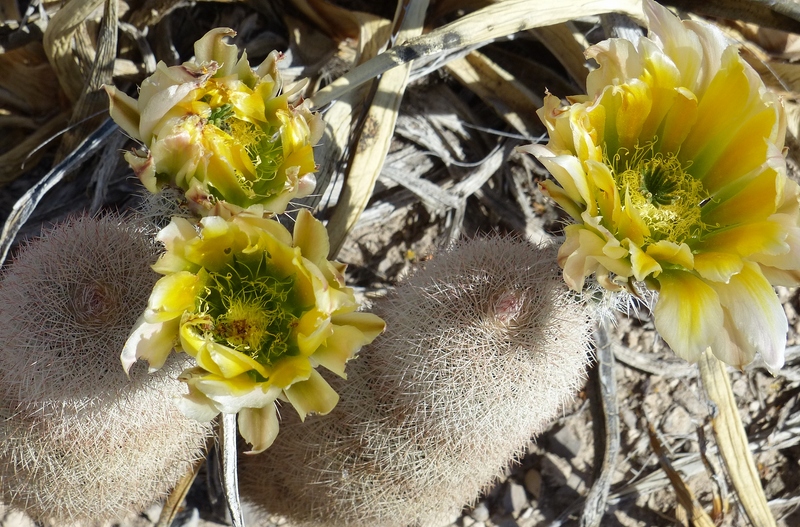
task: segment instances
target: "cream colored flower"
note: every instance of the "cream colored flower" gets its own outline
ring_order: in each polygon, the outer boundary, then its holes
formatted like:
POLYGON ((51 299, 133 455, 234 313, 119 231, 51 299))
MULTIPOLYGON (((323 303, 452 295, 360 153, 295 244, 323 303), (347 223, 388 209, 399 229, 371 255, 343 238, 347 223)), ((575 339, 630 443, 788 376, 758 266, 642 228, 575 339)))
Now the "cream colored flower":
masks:
POLYGON ((193 356, 198 364, 180 376, 190 389, 180 405, 187 415, 199 420, 210 420, 219 413, 239 413, 239 430, 257 453, 269 447, 278 431, 275 402, 278 397, 291 403, 302 418, 310 412, 327 413, 334 407, 339 397, 315 369, 318 364, 343 377, 345 362, 383 331, 384 321, 371 313, 358 312, 352 290, 344 285, 343 265, 326 259, 330 247, 324 226, 305 210, 299 212, 293 235, 273 219, 263 218, 258 209, 226 219, 215 215, 202 218, 199 228, 186 219, 176 218, 157 235, 167 249, 153 268, 164 276, 155 284, 147 309, 126 344, 121 358, 126 371, 138 359, 147 359, 152 370, 160 368, 174 347, 193 356))
POLYGON ((554 178, 541 186, 577 223, 566 228, 566 240, 558 255, 567 284, 576 291, 582 289, 586 277, 594 273, 605 288, 636 290, 636 282, 660 292, 654 312, 657 331, 679 356, 695 362, 709 346, 721 361, 741 368, 752 360, 757 350, 771 369, 782 367, 788 322, 771 284, 796 285, 800 278, 800 242, 798 186, 786 177, 782 152, 786 123, 782 105, 719 30, 701 22, 682 21, 653 1, 643 3, 650 26, 649 36, 635 43, 613 38, 590 48, 586 54, 601 65, 587 77, 587 95, 570 97, 566 106, 549 93, 539 114, 550 135, 549 144, 524 147, 544 164, 554 178))
POLYGON ((263 205, 268 212, 283 212, 290 199, 307 196, 315 187, 313 146, 322 134, 322 121, 304 105, 290 103, 291 93, 281 93, 282 83, 277 67, 278 53, 273 51, 255 71, 250 66, 245 52, 239 59, 237 46, 225 43, 224 38, 236 35, 232 29, 218 28, 210 31, 195 44, 195 60, 171 68, 160 62, 155 73, 142 82, 138 101, 107 85, 111 116, 127 133, 144 144, 145 150, 129 152, 125 157, 148 190, 155 193, 164 185, 174 185, 186 191, 189 201, 201 215, 212 214, 219 200, 244 208, 255 204, 263 205))

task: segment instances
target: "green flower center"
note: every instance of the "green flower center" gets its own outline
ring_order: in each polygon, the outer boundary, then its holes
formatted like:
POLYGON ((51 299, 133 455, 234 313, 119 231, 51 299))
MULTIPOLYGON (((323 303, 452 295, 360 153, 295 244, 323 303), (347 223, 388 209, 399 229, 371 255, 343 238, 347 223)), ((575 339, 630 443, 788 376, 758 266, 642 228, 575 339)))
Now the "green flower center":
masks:
POLYGON ((282 141, 279 129, 268 125, 260 126, 251 122, 236 117, 233 106, 228 103, 212 109, 207 122, 228 135, 233 144, 243 149, 255 168, 255 177, 249 174, 244 174, 237 171, 237 176, 241 187, 247 190, 251 198, 268 197, 283 190, 283 181, 277 181, 276 176, 284 160, 282 141))
POLYGON ((206 290, 200 301, 199 309, 209 317, 211 324, 204 336, 246 355, 265 365, 271 365, 281 358, 299 354, 299 349, 293 337, 293 329, 304 309, 293 299, 294 277, 277 278, 264 257, 254 268, 234 259, 225 273, 210 273, 206 290))
POLYGON ((626 206, 626 195, 632 206, 650 229, 649 243, 665 240, 679 244, 690 238, 695 237, 705 230, 705 226, 701 220, 701 207, 709 197, 701 182, 688 173, 688 166, 683 166, 674 153, 653 153, 653 142, 643 147, 636 147, 633 154, 624 159, 619 154, 611 165, 618 190, 623 201, 622 206, 626 206))

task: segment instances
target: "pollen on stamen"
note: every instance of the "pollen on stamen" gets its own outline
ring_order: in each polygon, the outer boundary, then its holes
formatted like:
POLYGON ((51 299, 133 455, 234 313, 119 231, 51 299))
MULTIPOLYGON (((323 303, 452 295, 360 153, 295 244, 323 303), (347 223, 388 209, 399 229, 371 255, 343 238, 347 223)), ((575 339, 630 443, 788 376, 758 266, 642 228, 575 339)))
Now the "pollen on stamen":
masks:
POLYGON ((683 165, 674 153, 666 153, 654 152, 654 141, 641 146, 636 146, 632 154, 616 155, 613 162, 607 161, 613 172, 620 193, 628 196, 631 204, 639 215, 647 224, 651 232, 649 243, 665 240, 675 243, 680 243, 706 229, 701 219, 701 204, 709 197, 701 182, 693 177, 688 171, 688 165, 683 165))

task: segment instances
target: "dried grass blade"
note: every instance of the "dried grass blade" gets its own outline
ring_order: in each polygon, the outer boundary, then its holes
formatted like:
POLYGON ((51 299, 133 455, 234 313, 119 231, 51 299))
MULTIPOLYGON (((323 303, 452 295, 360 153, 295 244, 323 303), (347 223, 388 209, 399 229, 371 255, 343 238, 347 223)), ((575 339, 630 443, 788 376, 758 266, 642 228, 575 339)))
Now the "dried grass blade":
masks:
MULTIPOLYGON (((394 131, 398 111, 408 80, 411 63, 385 73, 378 82, 369 108, 360 128, 355 149, 349 163, 342 193, 327 226, 330 239, 332 256, 337 254, 349 232, 365 208, 384 163, 394 131)), ((429 0, 409 0, 405 6, 399 6, 396 23, 402 15, 402 21, 397 34, 397 41, 404 41, 421 33, 429 0)))
POLYGON ((763 527, 775 526, 776 522, 768 506, 754 461, 731 387, 725 365, 707 350, 702 356, 699 362, 701 378, 708 397, 716 408, 711 420, 717 444, 731 481, 741 503, 752 525, 763 527))
POLYGON ((531 91, 511 74, 485 55, 475 50, 464 57, 450 61, 444 68, 463 85, 477 95, 511 126, 527 138, 533 139, 535 132, 540 126, 536 117, 536 111, 543 105, 542 98, 531 91))
POLYGON ((45 122, 22 141, 11 149, 0 156, 0 187, 5 186, 26 171, 25 166, 34 166, 45 150, 37 149, 60 132, 68 124, 69 112, 62 113, 45 122))
POLYGON ((84 86, 84 80, 79 63, 72 50, 72 42, 76 32, 94 10, 102 4, 103 0, 71 0, 52 17, 44 34, 43 41, 45 51, 62 88, 69 98, 74 101, 79 98, 84 86))
MULTIPOLYGON (((320 142, 322 147, 315 149, 315 159, 321 170, 316 174, 318 193, 298 201, 303 205, 313 208, 318 205, 331 181, 340 169, 349 151, 349 144, 359 117, 363 114, 368 92, 365 86, 346 94, 327 109, 324 114, 325 128, 324 136, 320 142)), ((391 33, 391 22, 386 19, 360 13, 353 13, 360 22, 360 34, 356 51, 358 59, 366 61, 375 56, 388 41, 391 33)))
POLYGON ((12 244, 18 232, 33 212, 46 193, 61 180, 67 173, 95 151, 113 132, 117 130, 117 126, 111 119, 107 119, 103 124, 60 163, 51 170, 16 202, 0 233, 0 266, 5 261, 12 244))
POLYGON ((566 22, 575 18, 609 12, 620 12, 639 20, 643 19, 640 0, 565 0, 555 3, 543 3, 537 0, 505 0, 480 9, 421 36, 405 41, 398 39, 402 44, 394 47, 338 79, 315 94, 311 99, 314 106, 321 107, 338 98, 344 93, 382 74, 391 69, 423 57, 431 57, 487 42, 536 27, 566 22))
POLYGON ((650 444, 657 457, 662 468, 667 475, 675 491, 678 502, 685 510, 688 513, 689 519, 694 527, 715 527, 715 524, 711 518, 700 505, 691 489, 687 486, 680 474, 675 470, 665 453, 663 447, 656 434, 655 430, 651 424, 648 431, 649 433, 650 444))
POLYGON ((583 34, 578 32, 572 23, 568 22, 560 24, 538 27, 530 30, 544 46, 558 59, 572 79, 581 89, 585 89, 585 81, 589 71, 583 51, 588 47, 588 42, 583 34))
POLYGON ((87 78, 79 99, 74 105, 72 117, 70 123, 78 125, 64 134, 56 159, 60 160, 83 138, 96 128, 98 120, 89 118, 106 112, 108 107, 108 100, 106 94, 100 89, 103 84, 111 84, 112 80, 117 48, 118 20, 117 0, 105 0, 104 11, 97 40, 98 44, 91 70, 87 78))
MULTIPOLYGON (((178 482, 172 490, 165 501, 155 527, 170 527, 199 472, 205 462, 205 456, 196 459, 187 472, 178 482)), ((214 442, 214 438, 209 438, 206 448, 206 456, 214 442)))

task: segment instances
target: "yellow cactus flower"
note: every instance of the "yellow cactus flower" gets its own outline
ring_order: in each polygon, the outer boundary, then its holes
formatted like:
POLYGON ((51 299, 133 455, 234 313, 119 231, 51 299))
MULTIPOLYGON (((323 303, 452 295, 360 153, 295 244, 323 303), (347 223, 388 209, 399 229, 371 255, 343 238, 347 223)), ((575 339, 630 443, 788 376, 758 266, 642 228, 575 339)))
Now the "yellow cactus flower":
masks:
POLYGON ((244 51, 239 59, 237 46, 225 43, 224 38, 236 35, 232 29, 218 28, 210 31, 195 44, 195 60, 170 68, 160 61, 155 73, 142 82, 138 101, 110 86, 105 87, 110 99, 110 116, 132 137, 142 142, 146 148, 126 153, 125 157, 147 189, 156 194, 163 185, 174 185, 186 191, 189 201, 200 215, 215 214, 215 204, 221 201, 243 208, 259 203, 269 212, 283 212, 289 200, 309 195, 315 187, 313 147, 322 134, 322 121, 304 105, 290 103, 291 93, 281 93, 282 83, 277 67, 278 53, 273 51, 255 71, 250 66, 244 51))
POLYGON ((549 133, 549 143, 521 148, 537 157, 555 178, 540 185, 577 223, 566 227, 566 240, 558 253, 565 280, 572 289, 581 290, 586 277, 594 273, 602 286, 611 290, 626 289, 635 294, 637 282, 660 293, 654 310, 656 330, 680 357, 695 362, 708 347, 721 360, 739 368, 752 361, 758 351, 770 369, 779 369, 784 363, 787 319, 771 285, 796 285, 800 280, 800 216, 798 185, 787 178, 782 151, 786 125, 783 106, 720 31, 702 22, 682 21, 653 1, 643 2, 650 28, 649 36, 636 42, 611 38, 588 49, 586 54, 600 65, 587 78, 587 95, 568 97, 566 106, 549 93, 539 114, 549 133))
POLYGON ((264 218, 258 208, 229 217, 205 216, 198 226, 178 216, 157 235, 167 249, 152 268, 164 275, 154 287, 145 313, 141 316, 123 350, 121 360, 126 371, 139 359, 148 360, 151 370, 160 368, 173 348, 194 356, 197 365, 180 375, 190 390, 180 403, 185 415, 205 422, 221 413, 237 413, 241 435, 259 452, 269 447, 278 431, 275 402, 278 397, 292 404, 302 418, 310 412, 325 414, 335 406, 339 397, 315 369, 318 364, 345 378, 345 362, 383 331, 384 321, 371 313, 359 312, 352 290, 344 285, 344 265, 327 259, 329 245, 326 230, 306 209, 300 211, 292 234, 274 219, 264 218))

